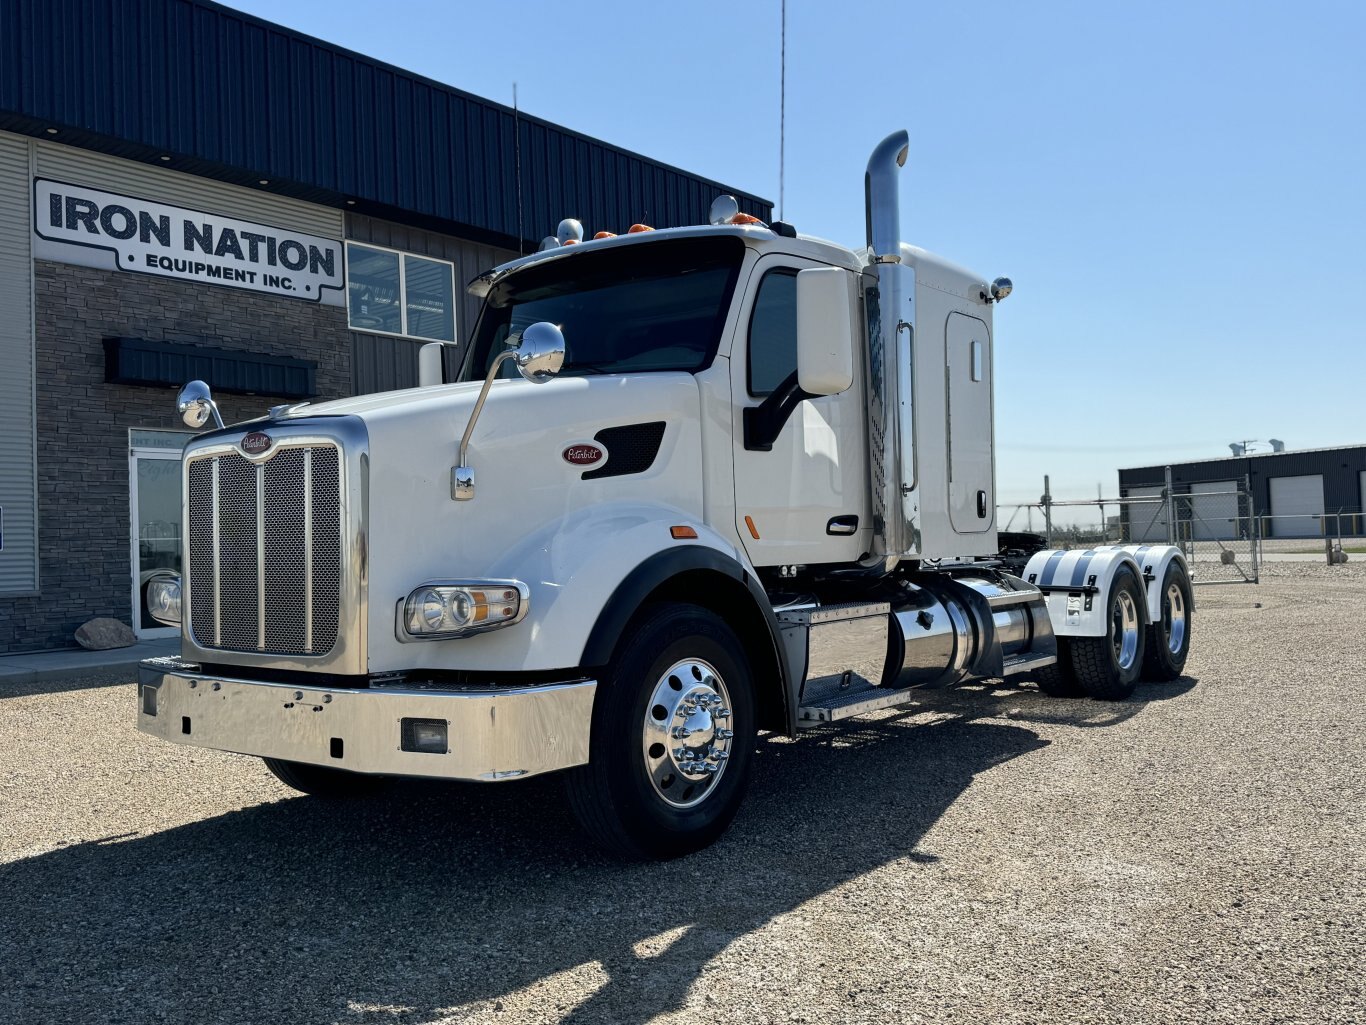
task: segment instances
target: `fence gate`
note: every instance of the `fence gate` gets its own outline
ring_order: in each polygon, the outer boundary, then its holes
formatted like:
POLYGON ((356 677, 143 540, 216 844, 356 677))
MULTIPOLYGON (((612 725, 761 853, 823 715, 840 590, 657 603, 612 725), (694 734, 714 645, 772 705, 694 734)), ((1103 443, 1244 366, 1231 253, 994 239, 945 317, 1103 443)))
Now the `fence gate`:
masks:
POLYGON ((1190 566, 1193 583, 1197 585, 1220 583, 1256 583, 1259 575, 1257 534, 1259 523, 1248 491, 1242 481, 1211 481, 1191 484, 1189 493, 1171 494, 1171 543, 1180 546, 1190 566))

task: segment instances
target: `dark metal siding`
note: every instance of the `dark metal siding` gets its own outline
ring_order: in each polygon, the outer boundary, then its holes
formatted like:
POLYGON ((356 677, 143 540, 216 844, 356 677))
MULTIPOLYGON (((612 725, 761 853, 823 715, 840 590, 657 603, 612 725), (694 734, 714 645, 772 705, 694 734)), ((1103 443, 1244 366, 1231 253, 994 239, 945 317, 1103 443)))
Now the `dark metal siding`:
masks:
POLYGON ((559 127, 405 71, 203 0, 0 0, 0 128, 42 136, 49 125, 61 129, 55 140, 154 163, 165 153, 174 159, 162 165, 251 186, 261 177, 270 180, 269 190, 335 206, 356 199, 356 209, 514 247, 517 239, 538 240, 566 216, 578 216, 590 230, 624 230, 636 220, 663 226, 704 222, 711 201, 719 191, 735 192, 743 210, 769 219, 771 203, 559 127), (524 217, 518 228, 515 139, 520 134, 524 217))
MULTIPOLYGON (((456 294, 456 337, 462 343, 467 339, 479 312, 480 301, 465 293, 465 285, 481 272, 517 256, 515 251, 479 244, 363 215, 349 215, 346 219, 347 239, 447 260, 453 263, 456 294)), ((359 394, 417 386, 417 353, 423 342, 409 339, 352 331, 354 393, 359 394)), ((453 352, 447 360, 448 372, 452 372, 458 361, 453 352)))
MULTIPOLYGON (((1188 491, 1191 482, 1250 479, 1251 493, 1258 513, 1270 511, 1270 478, 1319 474, 1323 476, 1325 513, 1363 513, 1359 474, 1366 469, 1366 445, 1348 448, 1295 452, 1172 464, 1173 487, 1176 492, 1188 491)), ((1129 488, 1164 484, 1164 466, 1154 466, 1119 470, 1120 495, 1128 494, 1129 488)))

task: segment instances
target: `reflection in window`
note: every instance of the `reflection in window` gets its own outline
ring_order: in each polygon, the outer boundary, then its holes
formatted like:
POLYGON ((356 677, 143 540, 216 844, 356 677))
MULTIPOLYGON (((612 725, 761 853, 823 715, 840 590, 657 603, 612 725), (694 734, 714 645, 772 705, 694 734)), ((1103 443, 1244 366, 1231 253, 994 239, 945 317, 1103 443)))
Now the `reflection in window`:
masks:
MULTIPOLYGON (((481 380, 508 338, 540 320, 560 325, 566 341, 565 375, 621 374, 672 371, 696 372, 708 365, 716 351, 745 247, 736 236, 712 236, 606 247, 532 265, 510 276, 490 293, 479 319, 470 354, 462 370, 462 380, 481 380)), ((517 370, 507 363, 502 373, 515 377, 517 370)))
POLYGON ((762 280, 752 311, 749 331, 748 390, 752 396, 767 396, 797 369, 796 344, 796 270, 782 270, 768 273, 762 280))
POLYGON ((399 302, 400 282, 399 254, 353 245, 348 245, 347 269, 350 325, 353 329, 402 334, 402 316, 399 302))
POLYGON ((446 263, 405 255, 405 279, 406 335, 450 341, 454 341, 453 288, 451 266, 446 263))
POLYGON ((354 330, 447 341, 455 341, 453 266, 448 262, 347 242, 348 315, 350 327, 354 330))

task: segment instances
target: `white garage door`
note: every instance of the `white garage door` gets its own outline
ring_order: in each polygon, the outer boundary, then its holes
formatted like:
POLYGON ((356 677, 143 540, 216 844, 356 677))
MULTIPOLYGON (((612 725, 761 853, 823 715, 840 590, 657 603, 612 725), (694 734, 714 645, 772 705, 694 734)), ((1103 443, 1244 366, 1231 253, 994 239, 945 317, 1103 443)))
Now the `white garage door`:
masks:
POLYGON ((1320 536, 1322 532, 1321 519, 1324 509, 1323 476, 1311 475, 1273 478, 1269 479, 1272 522, 1272 536, 1283 537, 1299 537, 1320 536))
POLYGON ((1165 503, 1160 500, 1164 489, 1161 485, 1147 487, 1132 487, 1128 489, 1128 497, 1136 499, 1151 498, 1157 501, 1142 501, 1130 503, 1127 508, 1129 531, 1128 541, 1146 543, 1166 543, 1168 539, 1167 515, 1165 503))
POLYGON ((1228 540, 1238 537, 1239 500, 1237 493, 1237 482, 1233 481, 1195 482, 1190 487, 1189 509, 1191 537, 1195 540, 1228 540))

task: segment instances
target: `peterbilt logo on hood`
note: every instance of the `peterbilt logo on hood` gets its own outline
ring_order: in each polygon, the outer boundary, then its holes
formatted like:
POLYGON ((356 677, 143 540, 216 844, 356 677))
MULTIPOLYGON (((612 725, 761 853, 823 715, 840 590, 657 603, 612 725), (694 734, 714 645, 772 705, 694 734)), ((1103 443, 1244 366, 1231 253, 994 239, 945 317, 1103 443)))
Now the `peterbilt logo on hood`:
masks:
POLYGON ((585 443, 578 443, 565 448, 562 454, 565 461, 574 466, 590 466, 601 462, 605 457, 604 451, 596 445, 585 443))
POLYGON ((248 434, 241 439, 240 446, 244 453, 248 455, 259 455, 269 450, 273 444, 273 439, 266 433, 257 431, 248 434))

